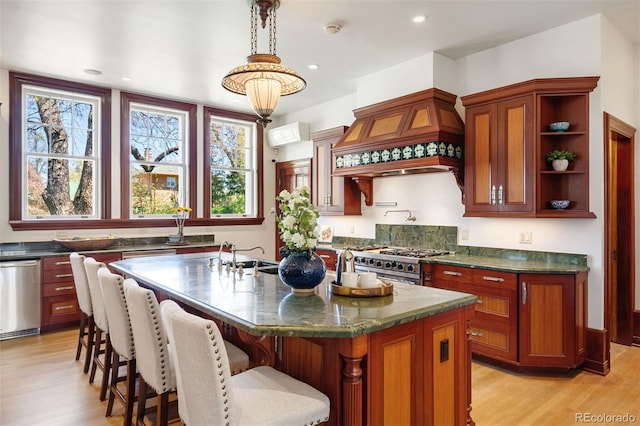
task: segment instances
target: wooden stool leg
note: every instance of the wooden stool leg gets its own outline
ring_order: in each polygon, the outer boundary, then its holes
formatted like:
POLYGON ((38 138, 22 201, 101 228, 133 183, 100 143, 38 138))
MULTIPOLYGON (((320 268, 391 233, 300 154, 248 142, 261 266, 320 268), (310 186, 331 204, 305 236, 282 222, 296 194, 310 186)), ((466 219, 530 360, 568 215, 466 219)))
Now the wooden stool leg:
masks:
POLYGON ((144 426, 144 419, 146 408, 146 402, 148 390, 148 386, 144 379, 140 375, 139 383, 138 398, 137 419, 136 424, 139 426, 144 426))
POLYGON ((125 385, 126 385, 126 394, 125 417, 125 425, 130 426, 132 422, 133 416, 133 412, 135 399, 136 371, 136 361, 137 360, 133 359, 127 362, 127 369, 125 385))
POLYGON ((159 394, 157 398, 157 407, 156 424, 159 426, 168 426, 168 414, 169 402, 168 398, 170 392, 164 392, 166 393, 159 394))
POLYGON ((102 330, 96 327, 95 336, 95 343, 94 348, 93 361, 90 374, 89 383, 93 383, 94 382, 96 370, 98 366, 102 366, 101 360, 100 362, 99 357, 102 351, 102 330))
MULTIPOLYGON (((103 374, 102 378, 100 394, 100 401, 104 401, 106 399, 106 395, 109 381, 109 378, 112 366, 112 349, 108 333, 105 333, 105 343, 104 366, 103 374)), ((112 368, 116 368, 119 366, 117 364, 112 368)))
POLYGON ((114 350, 112 353, 112 366, 114 366, 111 370, 111 377, 109 389, 109 394, 106 412, 106 417, 110 417, 112 414, 113 405, 115 398, 117 390, 118 376, 118 368, 116 367, 119 363, 119 356, 114 350))
POLYGON ((89 370, 93 356, 93 352, 95 347, 95 337, 96 329, 94 320, 92 316, 88 317, 88 321, 87 328, 88 326, 87 342, 88 344, 85 359, 83 371, 86 374, 89 370))
POLYGON ((81 311, 80 318, 79 332, 77 349, 75 359, 77 361, 79 360, 82 348, 84 346, 83 343, 84 338, 87 334, 87 317, 85 313, 81 311))

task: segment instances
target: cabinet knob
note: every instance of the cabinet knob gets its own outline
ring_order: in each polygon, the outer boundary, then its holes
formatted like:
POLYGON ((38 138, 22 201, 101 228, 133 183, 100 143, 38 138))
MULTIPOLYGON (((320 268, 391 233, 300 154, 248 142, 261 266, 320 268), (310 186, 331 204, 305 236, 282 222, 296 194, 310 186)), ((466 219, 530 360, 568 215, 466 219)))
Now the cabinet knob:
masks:
POLYGON ((496 204, 496 189, 495 185, 492 185, 491 190, 490 196, 491 198, 491 204, 494 205, 496 204))
POLYGON ((526 304, 527 296, 527 285, 525 281, 522 281, 522 304, 524 305, 526 304))
POLYGON ((501 206, 503 203, 503 185, 499 185, 498 196, 498 202, 501 206))
POLYGON ((455 271, 444 270, 443 273, 444 275, 455 276, 462 276, 462 273, 455 271))

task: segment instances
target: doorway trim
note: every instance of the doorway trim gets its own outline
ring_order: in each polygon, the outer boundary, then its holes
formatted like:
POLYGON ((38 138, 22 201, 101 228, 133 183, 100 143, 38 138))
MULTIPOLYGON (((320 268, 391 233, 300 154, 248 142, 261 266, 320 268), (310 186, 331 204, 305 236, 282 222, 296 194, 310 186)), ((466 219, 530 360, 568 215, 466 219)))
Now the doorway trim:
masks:
MULTIPOLYGON (((612 142, 619 136, 629 140, 631 153, 633 154, 635 146, 635 136, 636 129, 604 111, 603 116, 604 144, 604 250, 603 256, 604 262, 604 306, 605 310, 604 321, 604 330, 611 332, 613 303, 615 299, 611 277, 613 272, 612 267, 611 253, 613 241, 613 236, 611 230, 611 221, 616 219, 611 217, 610 204, 612 199, 611 176, 611 164, 612 158, 611 154, 612 142)), ((632 215, 631 230, 628 234, 631 239, 629 246, 631 251, 630 256, 629 275, 635 284, 635 234, 634 230, 635 224, 635 191, 634 182, 635 174, 634 169, 635 154, 631 156, 631 199, 630 206, 632 215)), ((630 306, 631 311, 630 330, 633 340, 634 332, 634 316, 638 316, 635 312, 634 285, 631 289, 630 306)), ((609 344, 610 337, 607 335, 607 347, 606 354, 608 362, 610 357, 609 344)))

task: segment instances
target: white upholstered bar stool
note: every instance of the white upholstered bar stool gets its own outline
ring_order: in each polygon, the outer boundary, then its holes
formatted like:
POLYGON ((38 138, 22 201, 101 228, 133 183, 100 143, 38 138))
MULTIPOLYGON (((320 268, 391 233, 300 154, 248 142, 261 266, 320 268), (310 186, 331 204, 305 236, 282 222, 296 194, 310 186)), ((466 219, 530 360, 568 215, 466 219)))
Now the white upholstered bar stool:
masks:
POLYGON ((111 376, 109 386, 109 394, 106 413, 107 418, 112 415, 113 405, 116 398, 122 403, 125 409, 124 418, 124 426, 130 426, 133 418, 137 372, 135 352, 132 330, 124 292, 123 277, 112 273, 106 268, 99 268, 98 277, 105 305, 109 328, 109 337, 112 348, 112 361, 111 376), (126 367, 126 372, 124 376, 119 376, 119 367, 122 361, 126 367), (124 381, 124 392, 122 392, 117 384, 124 381))
POLYGON ((140 376, 138 394, 137 425, 144 425, 144 417, 147 412, 146 401, 149 387, 157 394, 156 417, 156 425, 167 426, 169 413, 169 395, 176 390, 175 372, 168 345, 166 333, 162 321, 158 302, 154 293, 150 290, 140 287, 134 279, 126 279, 124 283, 125 297, 131 323, 138 368, 140 376))
POLYGON ((93 383, 97 369, 99 368, 103 374, 100 390, 100 400, 104 401, 106 396, 112 359, 111 345, 108 333, 109 332, 107 316, 103 298, 98 279, 98 270, 107 266, 104 263, 98 262, 92 257, 86 257, 84 263, 91 296, 93 311, 93 315, 96 329, 95 333, 93 362, 91 368, 89 382, 93 383), (102 354, 103 358, 99 358, 102 354))
POLYGON ((81 311, 80 318, 78 342, 76 354, 76 361, 80 359, 81 352, 83 347, 86 349, 83 372, 88 374, 93 354, 95 330, 92 303, 84 265, 84 256, 74 252, 70 254, 70 260, 76 292, 78 303, 81 311))
POLYGON ((169 324, 170 339, 173 347, 179 397, 178 404, 181 419, 188 426, 211 425, 314 425, 329 420, 330 402, 327 396, 310 386, 268 366, 259 366, 231 377, 227 355, 219 329, 214 322, 185 312, 174 301, 162 301, 161 310, 169 324))

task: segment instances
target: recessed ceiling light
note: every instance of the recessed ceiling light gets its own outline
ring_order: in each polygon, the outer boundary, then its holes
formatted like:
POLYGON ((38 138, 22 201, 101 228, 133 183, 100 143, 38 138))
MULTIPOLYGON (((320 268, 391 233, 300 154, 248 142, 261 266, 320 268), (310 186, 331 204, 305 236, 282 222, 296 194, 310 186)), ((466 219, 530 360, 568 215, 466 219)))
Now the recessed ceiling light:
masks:
POLYGON ((326 24, 324 27, 324 31, 328 34, 337 34, 341 29, 341 25, 336 23, 329 23, 331 24, 326 24))
POLYGON ((316 64, 310 64, 306 67, 308 67, 308 69, 312 70, 316 70, 320 67, 316 64))
POLYGON ((130 81, 131 79, 130 77, 124 76, 122 78, 123 81, 130 81))
POLYGON ((415 15, 417 16, 413 16, 411 19, 413 23, 421 23, 425 21, 426 20, 426 16, 422 15, 415 15))
POLYGON ((103 73, 99 70, 95 69, 86 69, 83 71, 87 74, 92 75, 100 75, 103 73))

